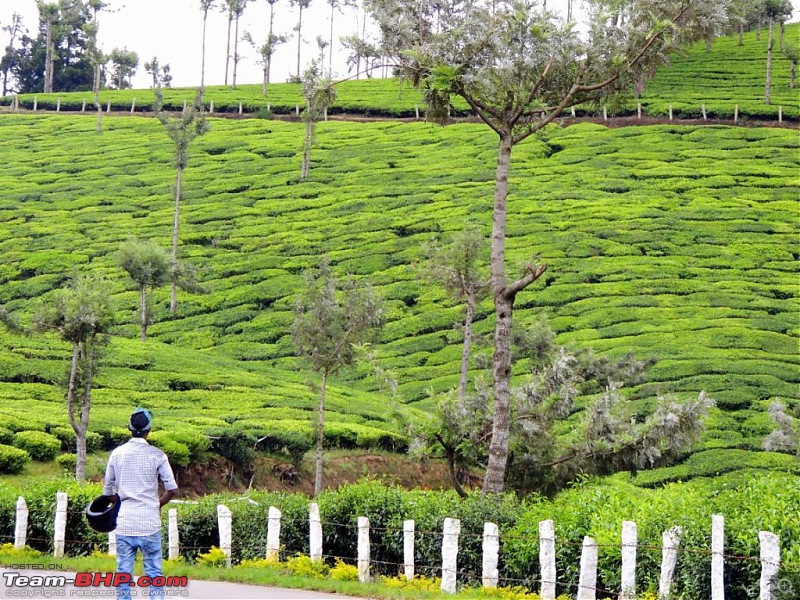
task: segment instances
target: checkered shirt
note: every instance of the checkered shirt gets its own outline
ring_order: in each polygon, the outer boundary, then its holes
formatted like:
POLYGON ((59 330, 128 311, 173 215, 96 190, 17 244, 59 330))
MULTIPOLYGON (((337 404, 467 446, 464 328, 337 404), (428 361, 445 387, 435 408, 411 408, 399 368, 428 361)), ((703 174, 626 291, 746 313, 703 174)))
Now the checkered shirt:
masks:
POLYGON ((149 536, 160 530, 161 524, 158 487, 159 479, 163 483, 165 490, 172 490, 178 487, 166 455, 163 451, 151 445, 143 438, 131 438, 128 442, 115 449, 110 455, 104 480, 103 495, 118 493, 122 502, 117 521, 116 533, 120 535, 133 536, 149 536))

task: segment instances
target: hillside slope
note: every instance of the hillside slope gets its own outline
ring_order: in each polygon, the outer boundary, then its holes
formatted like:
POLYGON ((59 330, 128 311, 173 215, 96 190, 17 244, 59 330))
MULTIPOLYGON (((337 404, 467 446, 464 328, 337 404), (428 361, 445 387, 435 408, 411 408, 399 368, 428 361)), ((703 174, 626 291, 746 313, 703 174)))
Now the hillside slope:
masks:
MULTIPOLYGON (((37 305, 76 267, 107 275, 120 315, 118 338, 107 351, 108 366, 97 379, 97 426, 121 425, 128 404, 153 404, 167 420, 200 433, 238 427, 259 436, 277 432, 273 448, 288 448, 310 428, 314 394, 289 341, 292 302, 301 289, 302 273, 327 252, 338 272, 371 282, 386 300, 388 323, 378 349, 381 363, 397 374, 400 399, 425 409, 428 389, 443 390, 457 385, 461 311, 441 291, 419 279, 423 243, 447 238, 470 221, 489 232, 496 140, 479 125, 463 124, 444 129, 416 123, 321 123, 309 180, 299 183, 302 125, 264 120, 212 120, 212 132, 197 141, 186 176, 180 255, 199 268, 206 295, 181 295, 179 315, 168 316, 168 289, 157 290, 151 342, 136 342, 137 291, 115 263, 114 254, 128 236, 154 239, 166 247, 171 234, 173 174, 169 142, 156 120, 107 117, 103 134, 96 134, 92 117, 4 115, 0 117, 0 253, 0 303, 27 321, 37 305)), ((546 278, 519 298, 516 325, 522 328, 546 314, 562 343, 616 357, 630 351, 659 360, 632 400, 673 392, 681 398, 705 389, 720 401, 702 448, 756 450, 771 425, 764 409, 776 396, 795 403, 799 395, 797 260, 798 137, 790 130, 673 126, 615 129, 586 124, 551 131, 546 140, 528 142, 515 150, 511 180, 508 260, 517 267, 534 252, 551 265, 546 278)), ((0 339, 0 395, 5 428, 20 428, 16 415, 25 414, 36 427, 65 422, 58 390, 48 384, 63 378, 69 349, 51 340, 6 336, 0 339)), ((332 420, 350 424, 329 429, 331 445, 402 447, 367 366, 344 374, 334 398, 332 420)), ((479 306, 476 330, 487 337, 493 328, 490 302, 479 306)))

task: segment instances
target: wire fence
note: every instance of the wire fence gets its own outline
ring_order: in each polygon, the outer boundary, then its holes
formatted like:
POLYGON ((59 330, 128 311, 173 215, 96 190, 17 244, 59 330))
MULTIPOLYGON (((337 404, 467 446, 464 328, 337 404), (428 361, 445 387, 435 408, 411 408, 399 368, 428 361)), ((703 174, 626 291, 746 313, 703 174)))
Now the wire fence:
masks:
MULTIPOLYGON (((501 552, 488 562, 495 568, 494 585, 544 589, 549 585, 557 587, 561 593, 577 594, 582 598, 591 593, 606 597, 617 594, 625 587, 625 581, 606 581, 597 578, 597 556, 613 559, 605 564, 618 564, 621 551, 624 566, 626 548, 633 548, 634 559, 633 573, 642 576, 642 566, 636 567, 636 552, 644 558, 645 568, 653 567, 658 554, 666 556, 666 551, 675 550, 684 560, 697 561, 703 564, 719 559, 723 560, 728 572, 740 570, 768 576, 768 589, 791 589, 793 580, 786 577, 800 575, 800 564, 789 561, 780 562, 780 553, 765 552, 763 539, 759 556, 727 552, 720 548, 671 547, 645 540, 624 540, 620 543, 593 543, 595 554, 594 573, 587 578, 584 574, 583 556, 587 543, 558 537, 526 535, 513 531, 504 531, 500 536, 500 548, 512 542, 521 542, 532 547, 539 545, 540 572, 521 577, 498 574, 497 567, 502 567, 507 557, 501 552), (580 577, 576 578, 576 565, 559 564, 556 571, 556 555, 576 556, 581 553, 580 577), (544 562, 552 560, 552 570, 545 570, 544 562), (552 549, 551 556, 547 556, 547 545, 552 549)), ((443 543, 448 534, 446 530, 423 528, 412 531, 416 540, 425 539, 425 552, 412 550, 412 565, 416 574, 434 578, 450 573, 462 584, 474 584, 487 581, 486 535, 471 531, 457 532, 458 545, 474 554, 476 548, 484 547, 483 570, 479 571, 480 562, 473 557, 457 567, 455 555, 449 569, 443 543), (442 561, 432 562, 433 546, 442 551, 442 561)), ((273 519, 267 519, 266 507, 262 507, 260 531, 249 531, 249 540, 232 537, 232 514, 227 510, 228 525, 219 517, 216 523, 208 523, 203 540, 186 535, 186 543, 179 543, 181 556, 192 557, 208 552, 214 544, 224 550, 229 558, 234 550, 239 558, 264 558, 269 552, 269 532, 273 519)), ((83 521, 84 511, 72 508, 62 510, 61 533, 56 531, 60 518, 48 519, 46 525, 54 528, 53 535, 44 535, 42 524, 38 524, 28 537, 27 526, 22 543, 41 549, 65 548, 68 554, 85 555, 102 549, 107 542, 113 550, 115 537, 92 533, 86 536, 67 536, 67 531, 82 532, 73 523, 83 521)), ((408 567, 408 554, 402 558, 403 540, 409 529, 380 524, 369 528, 369 535, 378 551, 368 556, 369 569, 376 573, 402 576, 408 567)), ((364 550, 357 543, 359 529, 354 521, 342 522, 321 519, 316 522, 325 532, 336 532, 338 552, 318 553, 329 565, 338 560, 348 564, 360 564, 364 550)), ((295 532, 311 528, 311 520, 287 517, 281 519, 286 529, 295 532)), ((12 534, 0 532, 0 544, 12 543, 19 547, 21 542, 19 528, 12 534)), ((178 544, 170 532, 164 542, 167 547, 178 544)), ((289 558, 285 539, 279 554, 284 559, 289 558)), ((763 583, 761 598, 771 599, 778 596, 763 595, 763 583)), ((307 539, 301 543, 311 550, 307 539)), ((296 539, 293 546, 301 545, 296 539)))

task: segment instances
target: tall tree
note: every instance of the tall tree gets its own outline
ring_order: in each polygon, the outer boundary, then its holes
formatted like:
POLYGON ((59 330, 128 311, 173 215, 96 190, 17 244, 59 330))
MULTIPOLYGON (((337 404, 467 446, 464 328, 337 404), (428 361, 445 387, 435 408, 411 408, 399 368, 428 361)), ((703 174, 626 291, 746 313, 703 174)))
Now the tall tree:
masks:
POLYGON ((159 246, 155 242, 129 239, 121 248, 117 256, 118 264, 130 277, 138 285, 140 297, 140 341, 147 341, 147 328, 151 321, 148 300, 148 291, 165 284, 170 280, 171 266, 170 256, 159 246))
POLYGON ((67 287, 56 291, 50 302, 39 309, 34 318, 34 328, 39 331, 53 331, 73 347, 66 393, 67 412, 70 424, 76 435, 76 479, 82 482, 85 478, 86 456, 86 436, 89 424, 94 378, 97 371, 100 348, 114 322, 114 311, 108 295, 108 282, 89 276, 77 276, 72 278, 67 287))
POLYGON ((316 434, 315 479, 314 492, 316 496, 322 491, 323 473, 323 450, 325 419, 326 390, 329 377, 356 360, 356 347, 374 338, 383 323, 384 319, 380 301, 370 288, 356 288, 352 282, 347 282, 343 285, 336 279, 327 256, 323 256, 317 269, 306 274, 304 293, 295 305, 292 329, 292 339, 299 354, 307 359, 312 369, 319 374, 321 379, 316 434))
POLYGON ((201 81, 200 86, 204 87, 205 68, 206 46, 206 36, 208 12, 215 6, 217 0, 200 0, 200 8, 203 12, 202 48, 201 55, 201 81))
POLYGON ((781 24, 787 19, 791 17, 793 10, 790 0, 764 0, 763 12, 768 21, 768 36, 765 89, 764 103, 769 105, 771 101, 772 67, 774 44, 774 26, 776 22, 781 24))
POLYGON ((44 93, 51 93, 53 89, 55 50, 55 37, 54 28, 59 15, 59 8, 58 4, 52 3, 46 3, 39 1, 37 4, 40 14, 40 22, 44 20, 45 36, 45 66, 43 90, 44 93))
POLYGON ((530 262, 515 281, 508 282, 505 261, 505 239, 512 148, 559 118, 566 107, 590 100, 598 100, 629 87, 644 68, 665 59, 667 50, 697 38, 697 21, 725 21, 724 0, 591 0, 590 20, 585 35, 571 24, 565 24, 527 0, 499 0, 447 5, 436 22, 426 13, 415 12, 416 0, 374 0, 372 11, 378 21, 387 53, 395 58, 400 75, 423 89, 430 119, 443 123, 447 121, 453 95, 464 99, 476 115, 498 135, 492 233, 491 282, 496 317, 493 366, 494 415, 489 459, 483 488, 488 494, 503 491, 507 469, 510 422, 510 394, 512 319, 515 297, 545 273, 546 265, 530 262))
POLYGON ((360 78, 361 74, 364 72, 369 79, 372 75, 373 63, 380 57, 380 53, 375 45, 364 39, 357 34, 351 34, 340 39, 343 48, 349 52, 346 60, 346 64, 349 72, 355 69, 356 73, 356 78, 360 78), (364 69, 361 68, 362 60, 364 64, 364 69))
POLYGON ((177 290, 179 286, 181 275, 181 269, 178 258, 179 225, 180 221, 180 205, 182 197, 182 176, 184 169, 188 166, 190 145, 196 137, 202 135, 208 131, 208 124, 204 116, 203 101, 204 91, 202 87, 198 89, 193 103, 186 106, 182 113, 179 117, 172 119, 163 107, 163 96, 161 88, 157 87, 155 91, 156 97, 155 108, 156 116, 164 127, 167 134, 174 144, 176 176, 174 192, 174 204, 171 259, 171 284, 170 311, 174 314, 177 310, 177 290))
POLYGON ((783 55, 790 62, 789 81, 789 88, 794 89, 796 85, 797 69, 797 65, 800 60, 800 46, 794 43, 788 41, 783 43, 782 51, 783 55))
POLYGON ((130 51, 126 48, 120 49, 116 48, 111 51, 108 58, 112 66, 112 77, 113 85, 119 90, 132 88, 132 78, 138 68, 139 62, 139 55, 134 51, 130 51))
POLYGON ((238 65, 240 58, 238 50, 239 36, 239 27, 240 19, 243 14, 249 0, 226 0, 230 6, 230 10, 233 15, 235 27, 234 40, 233 68, 232 83, 233 89, 236 89, 237 75, 238 65))
POLYGON ((155 89, 159 87, 166 88, 171 88, 172 77, 170 71, 170 65, 168 64, 161 65, 157 57, 153 57, 151 61, 144 63, 144 70, 152 76, 152 88, 155 89))
POLYGON ((335 13, 338 9, 341 13, 341 5, 339 0, 328 0, 331 9, 330 14, 330 28, 328 46, 328 71, 332 74, 332 58, 334 46, 334 29, 335 13))
POLYGON ((266 98, 269 81, 269 76, 271 61, 277 46, 288 41, 288 37, 284 35, 277 35, 270 33, 266 42, 259 45, 254 39, 250 32, 245 32, 243 39, 252 45, 260 57, 259 64, 262 64, 262 96, 266 98))
POLYGON ((486 294, 489 288, 488 273, 484 273, 484 265, 483 261, 488 253, 488 245, 486 239, 476 227, 466 227, 457 234, 446 247, 434 246, 427 248, 428 259, 424 267, 424 278, 441 285, 456 302, 464 302, 465 310, 459 391, 459 398, 463 400, 466 396, 467 390, 470 354, 472 341, 472 327, 476 305, 486 294))
POLYGON ((265 97, 266 95, 266 87, 270 82, 272 56, 277 45, 284 43, 288 41, 288 37, 282 34, 278 35, 274 34, 274 21, 275 5, 278 0, 267 0, 270 6, 269 19, 269 24, 267 40, 265 45, 269 53, 259 52, 264 60, 264 69, 265 83, 262 90, 265 97))
POLYGON ((291 6, 298 6, 298 20, 294 30, 297 32, 297 55, 296 78, 300 80, 301 60, 302 28, 303 10, 310 7, 311 0, 290 0, 291 6))
POLYGON ((20 14, 15 12, 12 16, 11 21, 8 25, 3 26, 2 30, 9 34, 9 40, 3 56, 0 60, 0 70, 3 76, 3 83, 2 96, 6 96, 9 91, 9 76, 14 66, 18 63, 19 59, 18 52, 16 48, 16 42, 24 33, 22 18, 20 14))
POLYGON ((305 71, 301 80, 303 96, 305 100, 305 108, 303 116, 305 126, 304 131, 304 143, 300 179, 305 180, 310 170, 311 152, 315 137, 316 125, 324 116, 328 108, 336 98, 336 90, 330 75, 325 73, 322 67, 324 47, 324 42, 318 39, 321 51, 319 59, 313 61, 309 68, 305 71))

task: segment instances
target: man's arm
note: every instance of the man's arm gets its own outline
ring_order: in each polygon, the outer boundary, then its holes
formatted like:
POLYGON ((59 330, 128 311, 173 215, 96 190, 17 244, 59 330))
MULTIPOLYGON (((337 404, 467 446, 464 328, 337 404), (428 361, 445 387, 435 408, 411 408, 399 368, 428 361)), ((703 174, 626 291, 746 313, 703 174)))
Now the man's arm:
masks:
POLYGON ((177 495, 178 489, 174 487, 174 489, 167 490, 163 493, 159 499, 159 508, 162 507, 169 502, 177 495))

